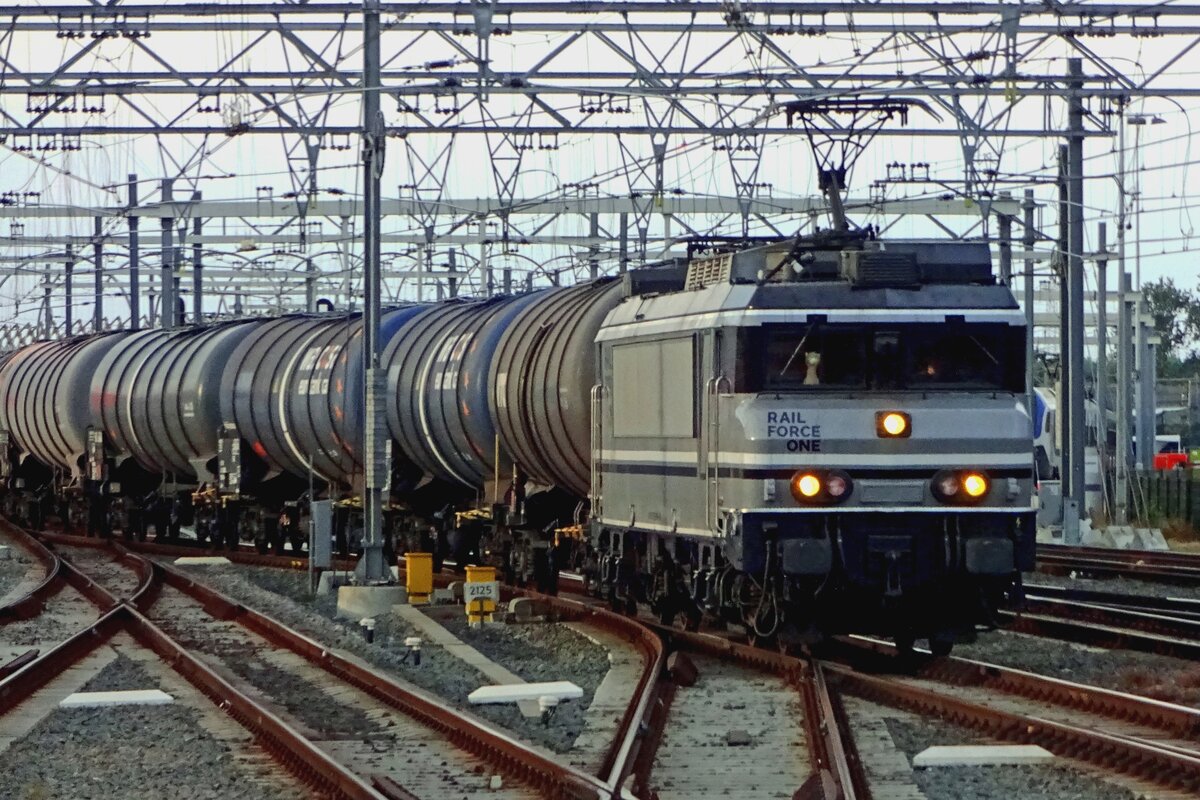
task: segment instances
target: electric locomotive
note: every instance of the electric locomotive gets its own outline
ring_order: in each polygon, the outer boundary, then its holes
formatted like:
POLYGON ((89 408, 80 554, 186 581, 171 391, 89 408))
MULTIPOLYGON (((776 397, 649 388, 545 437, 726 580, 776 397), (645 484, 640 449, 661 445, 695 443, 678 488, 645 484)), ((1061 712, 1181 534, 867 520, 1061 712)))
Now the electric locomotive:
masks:
POLYGON ((692 259, 671 281, 630 279, 626 299, 608 316, 597 337, 600 378, 595 394, 591 529, 594 577, 619 607, 647 599, 663 619, 695 624, 704 611, 744 625, 756 638, 792 641, 832 632, 888 633, 906 646, 925 637, 939 653, 972 636, 976 625, 994 623, 996 609, 1020 600, 1021 572, 1034 568, 1035 525, 1030 424, 1025 398, 1025 320, 1010 290, 994 280, 986 243, 884 242, 833 234, 692 259))

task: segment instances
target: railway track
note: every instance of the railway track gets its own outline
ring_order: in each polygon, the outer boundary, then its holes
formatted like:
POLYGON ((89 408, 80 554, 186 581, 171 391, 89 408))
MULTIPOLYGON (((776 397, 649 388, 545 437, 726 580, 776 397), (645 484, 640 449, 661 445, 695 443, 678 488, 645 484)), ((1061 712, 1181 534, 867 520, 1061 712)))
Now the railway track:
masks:
MULTIPOLYGON (((870 796, 870 786, 861 769, 854 737, 841 706, 843 694, 965 725, 992 739, 1043 745, 1056 754, 1102 771, 1118 771, 1182 797, 1200 790, 1200 712, 1178 706, 962 659, 935 659, 912 675, 876 674, 878 662, 863 669, 862 658, 891 652, 882 644, 860 644, 834 661, 797 658, 737 644, 721 637, 657 627, 670 658, 664 657, 645 703, 632 704, 622 735, 641 728, 645 735, 616 743, 599 780, 582 790, 594 796, 612 796, 624 786, 640 797, 657 790, 659 797, 686 796, 692 783, 680 782, 673 761, 687 749, 686 721, 713 710, 685 702, 699 681, 712 681, 696 698, 728 679, 750 684, 749 675, 755 675, 761 697, 779 699, 785 708, 799 708, 804 730, 779 729, 773 732, 807 755, 808 775, 786 775, 785 782, 800 780, 805 791, 841 792, 845 798, 870 796)), ((565 617, 607 614, 575 599, 543 598, 565 617)), ((217 612, 217 617, 253 613, 228 601, 228 608, 210 598, 195 602, 217 612)), ((1093 603, 1100 611, 1140 613, 1104 597, 1110 604, 1093 603)), ((175 592, 184 577, 177 575, 164 581, 175 592)), ((246 563, 264 564, 262 556, 247 554, 246 563)), ((296 568, 294 560, 282 559, 272 565, 296 568)), ((609 620, 607 624, 622 626, 631 622, 609 620)))
MULTIPOLYGON (((34 660, 0 683, 0 693, 14 705, 122 630, 155 651, 268 744, 281 761, 326 795, 337 797, 414 797, 396 779, 373 772, 358 774, 283 719, 269 704, 260 703, 232 671, 215 668, 141 612, 158 615, 159 602, 166 601, 164 615, 182 624, 200 614, 222 618, 222 634, 236 641, 226 641, 226 649, 246 644, 229 631, 234 619, 244 631, 255 630, 274 644, 272 659, 292 662, 305 661, 322 671, 327 682, 331 673, 372 699, 354 698, 361 712, 350 725, 368 726, 353 729, 356 735, 398 724, 397 714, 380 708, 378 702, 399 708, 429 729, 440 730, 459 750, 492 763, 509 778, 517 777, 539 797, 606 797, 599 780, 572 771, 488 728, 444 708, 434 700, 410 692, 337 655, 265 618, 191 582, 186 576, 139 558, 145 577, 140 589, 127 601, 118 601, 97 581, 86 578, 63 559, 57 559, 68 580, 108 613, 62 646, 34 660)), ((360 759, 348 754, 344 759, 365 769, 377 761, 364 753, 360 759)), ((128 552, 117 547, 110 557, 125 558, 128 552)), ((379 737, 363 736, 373 750, 379 737)), ((393 730, 395 742, 404 740, 399 731, 393 730)))
POLYGON ((1133 578, 1157 583, 1200 584, 1200 555, 1195 555, 1165 551, 1120 550, 1107 548, 1071 547, 1056 545, 1038 545, 1037 567, 1040 572, 1061 575, 1079 573, 1095 576, 1133 578))

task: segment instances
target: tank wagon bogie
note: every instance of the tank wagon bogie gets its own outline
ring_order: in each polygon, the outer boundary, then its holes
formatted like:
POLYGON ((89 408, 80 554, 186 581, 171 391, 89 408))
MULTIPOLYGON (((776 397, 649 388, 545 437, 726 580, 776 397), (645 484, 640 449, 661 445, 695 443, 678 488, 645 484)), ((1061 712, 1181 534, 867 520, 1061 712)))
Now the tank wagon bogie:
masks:
MULTIPOLYGON (((1020 572, 1033 566, 1031 423, 1024 404, 1024 322, 1008 288, 993 282, 986 245, 873 242, 862 236, 835 234, 679 261, 592 283, 507 297, 403 306, 385 311, 381 331, 383 393, 392 467, 385 513, 387 546, 500 565, 508 578, 554 591, 559 567, 581 567, 594 591, 621 609, 647 602, 664 619, 695 623, 705 613, 743 624, 761 639, 855 630, 928 637, 943 649, 1020 596, 1020 572)), ((354 548, 364 467, 362 330, 360 315, 329 313, 39 343, 0 359, 0 487, 6 512, 39 524, 49 513, 99 534, 177 536, 301 549, 315 500, 329 500, 339 547, 354 548)))

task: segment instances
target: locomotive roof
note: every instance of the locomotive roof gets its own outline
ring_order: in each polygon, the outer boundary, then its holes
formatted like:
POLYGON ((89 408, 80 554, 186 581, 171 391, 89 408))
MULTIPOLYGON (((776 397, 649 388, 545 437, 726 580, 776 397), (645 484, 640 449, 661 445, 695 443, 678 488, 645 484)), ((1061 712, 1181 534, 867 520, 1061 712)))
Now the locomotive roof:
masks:
POLYGON ((818 315, 831 322, 872 321, 910 322, 943 322, 948 317, 964 317, 969 320, 1024 325, 1024 317, 1010 289, 1004 285, 934 284, 910 288, 860 288, 840 280, 760 284, 739 284, 719 283, 697 290, 628 295, 608 316, 599 338, 618 338, 636 329, 645 333, 700 329, 727 326, 752 326, 772 322, 801 322, 818 315))

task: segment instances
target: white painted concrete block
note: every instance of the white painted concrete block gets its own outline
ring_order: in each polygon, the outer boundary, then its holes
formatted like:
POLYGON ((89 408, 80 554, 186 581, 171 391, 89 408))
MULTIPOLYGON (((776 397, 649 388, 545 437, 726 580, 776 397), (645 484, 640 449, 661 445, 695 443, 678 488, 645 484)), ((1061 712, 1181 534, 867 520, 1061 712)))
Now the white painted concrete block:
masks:
POLYGON ((162 705, 174 703, 173 697, 157 689, 152 690, 136 690, 93 692, 80 692, 69 695, 60 702, 60 708, 79 708, 130 705, 162 705))
POLYGON ((1170 549, 1160 529, 1154 528, 1140 528, 1135 530, 1135 535, 1136 545, 1139 549, 1164 551, 1170 549))
POLYGON ((226 565, 231 563, 228 558, 221 556, 194 556, 190 557, 184 556, 176 559, 174 563, 180 566, 220 565, 226 565))
POLYGON ((516 684, 480 687, 469 694, 468 699, 471 704, 484 704, 507 703, 532 700, 536 701, 544 697, 550 697, 557 700, 580 699, 583 694, 582 688, 569 681, 555 681, 551 682, 516 684))
POLYGON ((1055 755, 1039 746, 1029 745, 967 745, 963 746, 932 746, 913 757, 913 766, 918 767, 1043 764, 1055 760, 1055 755))

